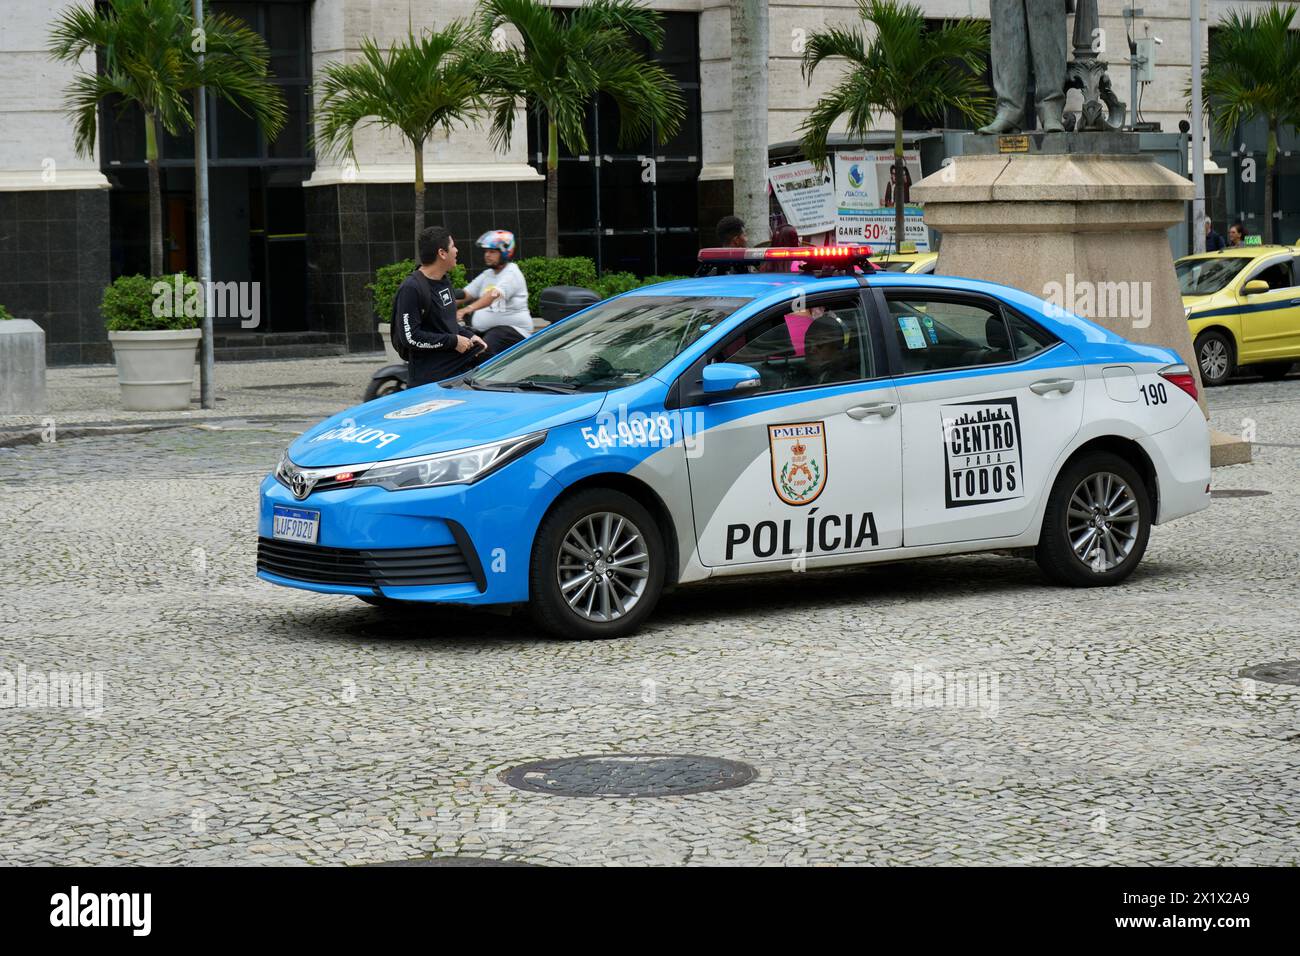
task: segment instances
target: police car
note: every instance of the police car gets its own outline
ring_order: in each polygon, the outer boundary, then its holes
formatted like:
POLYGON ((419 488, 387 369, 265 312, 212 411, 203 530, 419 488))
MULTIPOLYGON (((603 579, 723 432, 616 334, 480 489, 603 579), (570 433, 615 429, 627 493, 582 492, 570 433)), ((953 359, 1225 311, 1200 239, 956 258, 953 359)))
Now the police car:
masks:
POLYGON ((1130 575, 1145 551, 1150 527, 1209 505, 1209 438, 1190 372, 1173 351, 1132 342, 1015 289, 972 279, 872 272, 867 246, 702 250, 701 262, 723 273, 640 288, 568 316, 463 377, 381 398, 326 420, 297 438, 261 488, 257 574, 268 582, 369 601, 528 606, 540 627, 563 636, 594 638, 628 634, 648 618, 664 588, 727 576, 790 572, 955 553, 1032 548, 1049 580, 1076 586, 1116 584, 1130 575), (802 273, 748 271, 774 259, 803 261, 802 273))

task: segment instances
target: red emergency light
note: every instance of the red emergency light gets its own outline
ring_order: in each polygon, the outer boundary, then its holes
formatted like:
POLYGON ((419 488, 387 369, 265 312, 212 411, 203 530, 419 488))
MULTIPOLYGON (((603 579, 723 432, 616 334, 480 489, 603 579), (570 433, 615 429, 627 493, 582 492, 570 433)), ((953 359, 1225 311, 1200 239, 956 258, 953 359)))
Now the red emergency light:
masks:
POLYGON ((803 262, 805 271, 819 271, 825 269, 848 269, 857 266, 864 274, 876 271, 868 259, 874 254, 868 245, 831 245, 824 246, 738 248, 740 247, 714 247, 699 249, 698 260, 702 267, 744 266, 775 262, 803 262))

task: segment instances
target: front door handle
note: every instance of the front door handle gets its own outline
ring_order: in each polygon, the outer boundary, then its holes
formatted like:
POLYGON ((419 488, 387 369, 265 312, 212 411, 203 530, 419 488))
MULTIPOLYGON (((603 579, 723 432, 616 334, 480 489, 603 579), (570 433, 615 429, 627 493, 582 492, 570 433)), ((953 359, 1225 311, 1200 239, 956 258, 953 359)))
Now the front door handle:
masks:
POLYGON ((877 416, 881 418, 887 418, 893 415, 897 408, 897 403, 882 402, 851 407, 845 411, 849 417, 860 421, 871 416, 877 416))
POLYGON ((1039 395, 1046 395, 1052 392, 1059 392, 1063 394, 1071 392, 1075 384, 1074 380, 1061 378, 1045 380, 1034 383, 1030 386, 1031 391, 1039 395))

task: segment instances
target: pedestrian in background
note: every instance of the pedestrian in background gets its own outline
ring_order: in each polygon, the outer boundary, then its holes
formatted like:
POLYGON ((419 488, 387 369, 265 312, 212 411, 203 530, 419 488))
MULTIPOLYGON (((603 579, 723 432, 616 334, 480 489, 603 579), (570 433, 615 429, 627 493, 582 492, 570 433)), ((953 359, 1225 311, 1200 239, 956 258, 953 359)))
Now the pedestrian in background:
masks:
POLYGON ((473 330, 458 324, 455 293, 447 276, 457 263, 457 248, 449 231, 442 226, 429 226, 418 235, 418 249, 421 265, 404 280, 395 297, 392 323, 394 348, 408 361, 411 388, 452 377, 477 366, 486 355, 486 343, 473 330))
POLYGON ((1227 243, 1222 235, 1213 230, 1211 220, 1207 217, 1205 221, 1205 229, 1206 233, 1205 248, 1205 252, 1215 252, 1226 248, 1227 243))

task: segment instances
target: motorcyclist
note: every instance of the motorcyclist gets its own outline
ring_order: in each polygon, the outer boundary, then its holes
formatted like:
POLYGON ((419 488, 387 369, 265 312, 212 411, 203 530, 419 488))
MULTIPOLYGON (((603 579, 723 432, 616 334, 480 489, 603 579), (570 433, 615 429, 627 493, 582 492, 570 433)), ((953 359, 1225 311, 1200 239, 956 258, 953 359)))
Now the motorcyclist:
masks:
POLYGON ((511 347, 533 332, 533 324, 528 305, 528 290, 524 274, 513 260, 516 248, 514 235, 506 230, 490 230, 476 239, 476 245, 484 250, 484 261, 487 268, 462 290, 459 302, 463 303, 457 311, 458 321, 468 320, 474 330, 487 344, 489 357, 511 347))

